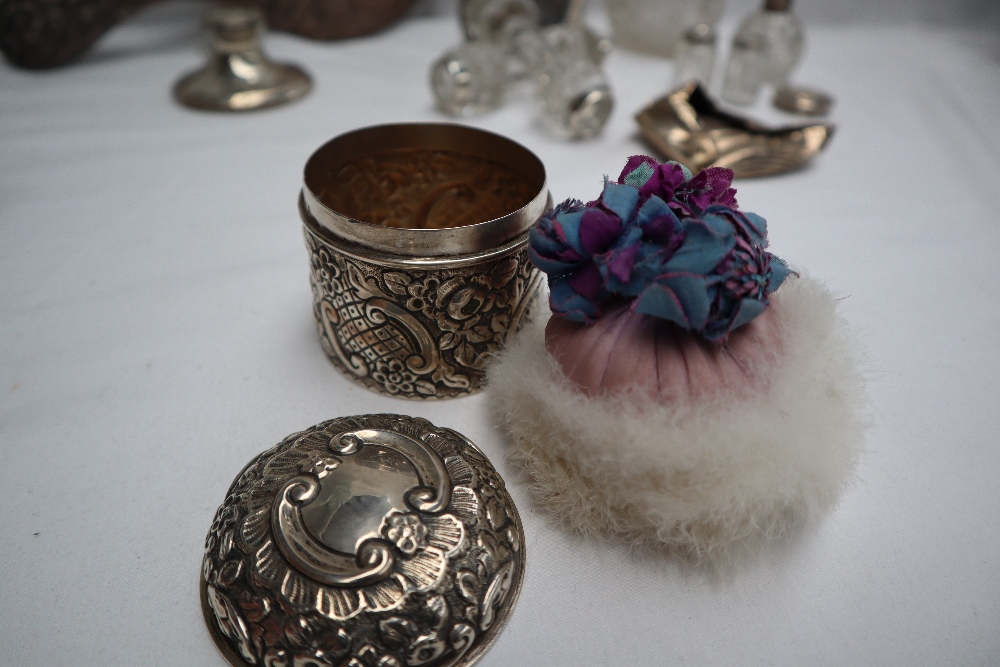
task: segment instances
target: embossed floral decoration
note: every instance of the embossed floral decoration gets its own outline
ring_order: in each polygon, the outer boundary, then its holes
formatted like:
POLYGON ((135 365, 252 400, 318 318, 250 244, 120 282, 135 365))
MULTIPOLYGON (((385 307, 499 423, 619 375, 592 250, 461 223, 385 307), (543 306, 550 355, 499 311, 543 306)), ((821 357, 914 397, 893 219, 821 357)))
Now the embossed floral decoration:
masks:
POLYGON ((389 415, 374 415, 328 422, 291 436, 250 463, 234 483, 216 516, 207 540, 203 575, 206 610, 217 639, 249 664, 278 667, 418 667, 441 661, 457 665, 478 642, 486 642, 510 609, 504 606, 522 576, 521 535, 513 507, 500 477, 485 458, 459 435, 419 420, 389 415), (334 441, 342 445, 341 434, 361 427, 390 430, 419 440, 441 457, 451 488, 447 509, 440 513, 396 507, 382 514, 376 538, 390 542, 394 558, 388 578, 341 587, 313 579, 295 568, 276 540, 282 525, 272 517, 275 501, 301 475, 329 481, 353 454, 333 448, 334 441))
POLYGON ((423 393, 433 393, 433 387, 430 383, 419 381, 415 374, 408 371, 400 360, 392 358, 388 361, 380 360, 376 361, 375 368, 371 373, 372 378, 383 385, 389 394, 406 393, 423 390, 423 393))
POLYGON ((531 230, 529 254, 532 262, 549 276, 550 306, 557 315, 576 321, 593 323, 610 304, 630 299, 634 311, 665 319, 714 341, 723 341, 731 331, 754 319, 766 309, 769 295, 779 287, 791 271, 783 261, 767 251, 766 221, 756 214, 740 211, 731 185, 733 171, 714 166, 695 175, 677 162, 659 163, 647 156, 632 156, 616 182, 607 181, 599 199, 588 203, 568 199, 546 214, 531 230))
POLYGON ((395 545, 404 555, 411 556, 427 545, 428 528, 415 513, 407 512, 392 512, 384 518, 383 536, 395 545))
MULTIPOLYGON (((388 272, 384 278, 387 291, 402 298, 406 308, 432 318, 441 332, 438 342, 441 351, 452 350, 455 359, 461 366, 478 370, 483 368, 488 357, 502 347, 510 330, 509 306, 520 299, 524 291, 524 279, 518 277, 519 267, 517 258, 507 258, 500 261, 488 272, 466 276, 457 275, 443 280, 434 276, 413 276, 399 272, 388 272), (504 289, 514 281, 514 291, 504 289)), ((391 393, 390 383, 386 385, 391 393)))

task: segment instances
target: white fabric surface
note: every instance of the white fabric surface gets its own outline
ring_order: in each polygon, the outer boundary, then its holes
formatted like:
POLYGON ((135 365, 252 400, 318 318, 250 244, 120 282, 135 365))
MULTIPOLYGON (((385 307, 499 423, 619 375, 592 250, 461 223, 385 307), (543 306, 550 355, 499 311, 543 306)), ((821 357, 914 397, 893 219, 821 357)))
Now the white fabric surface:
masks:
MULTIPOLYGON (((406 412, 457 429, 479 444, 504 473, 525 521, 528 557, 526 581, 516 611, 481 665, 983 665, 1000 663, 1000 537, 999 282, 1000 230, 995 199, 1000 180, 1000 40, 997 35, 921 28, 813 27, 799 79, 834 92, 839 130, 827 152, 808 169, 781 177, 739 183, 741 205, 769 219, 773 251, 829 283, 868 350, 873 424, 855 486, 819 529, 793 537, 725 578, 564 533, 538 509, 508 466, 484 396, 434 403, 406 402, 373 394, 342 379, 322 354, 311 320, 306 258, 295 205, 303 163, 315 147, 340 132, 379 122, 443 119, 431 108, 427 65, 460 34, 452 17, 413 19, 375 38, 325 45, 273 34, 266 47, 276 59, 300 62, 315 76, 316 90, 300 104, 249 115, 212 115, 182 109, 169 98, 174 79, 200 62, 197 8, 182 6, 146 15, 115 30, 85 62, 58 71, 32 74, 0 65, 0 530, 0 665, 224 665, 204 626, 197 594, 203 538, 231 480, 252 456, 294 431, 335 416, 378 411, 406 412)), ((471 123, 511 136, 537 152, 547 166, 554 198, 595 196, 605 173, 616 176, 628 155, 644 151, 631 115, 669 85, 670 64, 617 52, 608 63, 619 106, 601 140, 573 145, 547 138, 533 124, 529 97, 519 92, 507 108, 471 123)))

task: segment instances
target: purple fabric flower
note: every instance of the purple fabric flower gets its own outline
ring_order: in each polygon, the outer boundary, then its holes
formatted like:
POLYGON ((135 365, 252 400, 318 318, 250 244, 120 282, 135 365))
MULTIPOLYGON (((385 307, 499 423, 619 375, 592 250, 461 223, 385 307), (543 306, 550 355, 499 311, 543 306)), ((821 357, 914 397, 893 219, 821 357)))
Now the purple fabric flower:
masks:
POLYGON ((642 203, 651 196, 657 196, 666 202, 682 217, 696 217, 713 204, 721 204, 735 209, 739 207, 735 197, 736 190, 730 186, 735 175, 732 170, 719 167, 710 167, 694 175, 684 166, 676 162, 658 163, 650 156, 631 156, 618 179, 619 183, 634 185, 639 188, 642 203))
POLYGON ((738 211, 730 169, 710 168, 695 175, 677 162, 659 163, 647 156, 631 156, 617 182, 606 181, 601 197, 585 205, 576 200, 567 200, 545 215, 529 232, 529 255, 533 263, 549 275, 550 305, 554 312, 571 320, 593 323, 609 303, 631 299, 633 310, 674 322, 713 341, 722 341, 732 331, 765 311, 769 295, 780 286, 790 272, 785 262, 767 252, 766 222, 758 215, 738 211))
POLYGON ((587 260, 575 246, 579 246, 577 229, 580 219, 586 210, 581 202, 569 199, 549 211, 529 230, 529 257, 538 268, 550 275, 558 275, 579 267, 587 260))

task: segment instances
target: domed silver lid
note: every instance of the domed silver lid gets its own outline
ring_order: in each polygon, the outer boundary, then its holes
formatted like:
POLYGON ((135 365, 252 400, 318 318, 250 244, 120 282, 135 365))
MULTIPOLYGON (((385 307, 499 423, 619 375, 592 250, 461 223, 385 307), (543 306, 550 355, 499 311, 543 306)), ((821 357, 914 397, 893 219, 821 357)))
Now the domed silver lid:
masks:
POLYGON ((482 655, 504 625, 519 593, 524 570, 523 529, 516 509, 498 473, 479 449, 461 434, 421 419, 395 415, 368 415, 331 420, 294 435, 252 460, 232 484, 207 536, 201 588, 205 619, 219 648, 233 665, 262 665, 266 667, 402 667, 406 665, 470 665, 482 655))

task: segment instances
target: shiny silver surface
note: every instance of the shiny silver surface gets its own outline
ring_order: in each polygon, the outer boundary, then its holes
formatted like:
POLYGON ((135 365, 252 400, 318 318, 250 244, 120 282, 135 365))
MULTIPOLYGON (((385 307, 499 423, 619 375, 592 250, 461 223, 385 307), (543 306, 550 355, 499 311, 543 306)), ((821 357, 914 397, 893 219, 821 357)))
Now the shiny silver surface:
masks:
POLYGON ((416 418, 394 415, 368 415, 331 420, 293 435, 253 460, 234 482, 216 516, 206 542, 201 590, 205 619, 220 650, 233 665, 264 665, 268 667, 341 667, 464 666, 475 662, 495 639, 513 609, 523 578, 525 553, 520 518, 501 478, 479 449, 459 433, 416 418))
POLYGON ((497 135, 453 124, 411 124, 370 127, 337 137, 320 148, 305 166, 305 186, 298 202, 309 252, 314 318, 323 348, 335 366, 348 378, 374 391, 399 397, 429 399, 458 397, 481 390, 487 362, 525 322, 543 276, 527 259, 527 230, 551 204, 542 164, 528 149, 497 135), (527 205, 505 217, 478 224, 442 229, 387 228, 347 218, 322 204, 315 193, 338 167, 371 153, 400 148, 441 148, 480 156, 505 165, 526 177, 538 191, 527 205))
POLYGON ((312 82, 308 75, 296 66, 273 63, 266 58, 260 47, 260 40, 264 30, 264 20, 260 10, 242 7, 221 6, 211 11, 204 22, 210 46, 210 55, 206 65, 183 77, 174 87, 174 97, 183 105, 203 110, 220 111, 248 111, 281 105, 299 99, 311 90, 312 82))
POLYGON ((523 234, 541 215, 548 206, 548 193, 544 165, 531 151, 505 137, 474 128, 448 123, 412 123, 367 127, 338 136, 320 147, 309 159, 305 167, 302 195, 304 210, 315 223, 340 239, 380 252, 413 257, 450 257, 493 249, 523 234), (323 204, 317 195, 328 179, 334 178, 338 168, 368 156, 400 148, 446 150, 503 164, 521 175, 531 183, 535 194, 527 204, 503 217, 471 225, 442 229, 414 229, 383 227, 347 217, 323 204))
POLYGON ((374 391, 398 397, 428 399, 459 397, 481 391, 488 361, 527 320, 543 276, 528 260, 526 233, 493 250, 450 258, 416 258, 379 253, 340 241, 314 223, 303 209, 306 243, 309 250, 314 319, 322 345, 331 361, 346 377, 374 391))

